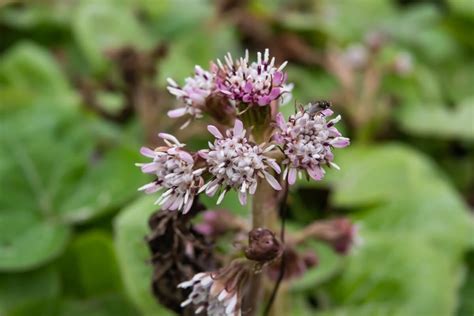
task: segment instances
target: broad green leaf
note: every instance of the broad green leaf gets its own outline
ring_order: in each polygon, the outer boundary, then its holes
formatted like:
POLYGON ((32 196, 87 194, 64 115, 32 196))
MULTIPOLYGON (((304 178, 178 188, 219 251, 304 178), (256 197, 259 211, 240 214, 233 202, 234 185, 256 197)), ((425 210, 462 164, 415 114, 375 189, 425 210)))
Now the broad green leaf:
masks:
POLYGON ((291 290, 296 292, 313 290, 332 278, 342 270, 344 258, 337 254, 325 244, 312 242, 311 241, 309 249, 314 249, 316 255, 318 259, 318 264, 314 267, 310 269, 301 277, 291 282, 291 290))
POLYGON ((385 20, 396 13, 395 9, 395 5, 392 1, 384 0, 377 1, 367 0, 344 1, 344 0, 325 0, 321 2, 321 19, 323 20, 324 28, 333 40, 343 42, 360 41, 370 31, 376 30, 381 24, 385 20))
POLYGON ((74 295, 82 298, 87 297, 91 298, 113 293, 121 293, 123 289, 122 279, 120 273, 116 257, 115 250, 111 236, 105 232, 99 231, 92 231, 80 235, 73 241, 61 259, 61 266, 64 288, 74 295))
POLYGON ((6 116, 0 127, 0 182, 3 191, 0 197, 0 225, 5 228, 0 231, 0 240, 4 240, 0 263, 0 270, 23 270, 40 265, 58 255, 63 249, 69 237, 69 223, 79 221, 83 222, 112 209, 129 200, 136 194, 136 189, 143 181, 140 171, 132 165, 138 157, 134 150, 111 144, 104 148, 104 159, 95 159, 94 154, 99 142, 109 143, 110 139, 105 135, 100 123, 82 114, 75 109, 55 108, 43 106, 33 106, 15 111, 6 116), (114 174, 121 179, 114 178, 114 174))
POLYGON ((437 63, 448 60, 457 56, 459 51, 455 41, 442 27, 442 13, 437 7, 429 3, 414 6, 409 10, 405 10, 398 15, 391 18, 383 25, 393 39, 407 47, 409 47, 411 52, 418 55, 424 62, 437 63), (413 32, 414 28, 418 31, 413 32))
POLYGON ((116 295, 103 295, 101 296, 97 296, 88 299, 80 300, 67 299, 61 302, 57 316, 82 316, 86 315, 91 316, 136 316, 140 315, 123 297, 116 295))
POLYGON ((366 207, 363 211, 353 215, 363 228, 362 238, 366 241, 349 259, 347 266, 341 276, 329 284, 334 307, 321 315, 452 315, 456 307, 456 295, 461 277, 462 265, 461 256, 473 243, 474 222, 462 200, 434 165, 425 157, 416 151, 402 145, 390 144, 376 147, 351 147, 338 155, 338 163, 343 169, 339 172, 332 172, 327 176, 335 190, 333 201, 336 206, 349 207, 366 207))
POLYGON ((115 243, 118 259, 126 290, 130 299, 144 315, 172 315, 172 313, 167 311, 164 307, 159 306, 152 294, 151 288, 152 268, 150 261, 150 255, 144 238, 148 233, 148 222, 149 216, 158 208, 153 204, 157 197, 155 194, 151 196, 145 196, 125 208, 119 215, 114 223, 115 237, 115 243))
POLYGON ((73 190, 66 198, 64 202, 60 205, 61 215, 67 222, 80 222, 100 215, 104 212, 109 211, 122 205, 138 195, 137 188, 147 182, 147 179, 134 164, 139 161, 143 161, 143 157, 138 153, 138 148, 125 146, 121 146, 111 150, 90 167, 82 178, 78 179, 77 184, 72 188, 73 190))
MULTIPOLYGON (((366 235, 366 242, 357 253, 351 256, 350 261, 340 278, 330 283, 331 295, 334 304, 367 309, 366 316, 381 315, 378 309, 371 311, 370 306, 380 303, 389 304, 394 308, 387 314, 392 315, 452 315, 456 307, 456 295, 460 274, 460 262, 454 262, 453 258, 439 251, 418 234, 400 234, 388 232, 366 235)), ((327 313, 326 315, 344 315, 327 313)))
MULTIPOLYGON (((12 99, 15 101, 19 100, 19 105, 25 104, 27 99, 30 103, 55 104, 53 105, 64 106, 74 104, 77 100, 68 83, 67 79, 61 71, 57 64, 48 51, 41 47, 31 42, 22 42, 9 49, 0 61, 0 87, 10 89, 10 91, 19 91, 23 94, 21 99, 12 99)), ((2 107, 7 107, 12 105, 2 101, 2 107)))
POLYGON ((60 291, 60 284, 59 275, 52 266, 49 266, 38 270, 22 273, 0 274, 0 315, 5 316, 29 316, 33 315, 44 316, 49 316, 53 314, 55 301, 59 295, 60 291))
POLYGON ((462 286, 459 291, 460 296, 459 301, 459 306, 456 316, 469 316, 474 314, 474 300, 472 299, 474 296, 474 253, 472 250, 466 257, 467 264, 466 271, 464 271, 464 281, 462 286))
POLYGON ((426 106, 422 104, 408 104, 402 108, 397 118, 403 129, 408 132, 415 135, 448 139, 458 139, 468 141, 474 141, 474 127, 473 123, 474 113, 474 98, 472 97, 463 101, 453 108, 449 108, 441 106, 433 107, 426 106))
POLYGON ((34 268, 49 261, 61 253, 65 247, 70 235, 70 229, 53 218, 44 218, 39 214, 23 209, 0 209, 0 271, 16 271, 34 268))
POLYGON ((122 4, 116 3, 109 1, 84 1, 76 10, 73 20, 73 30, 75 38, 83 53, 95 70, 103 70, 106 65, 106 55, 107 50, 117 48, 126 45, 133 45, 143 49, 150 46, 151 40, 148 36, 146 31, 130 8, 122 4))
MULTIPOLYGON (((183 0, 163 0, 158 3, 152 0, 139 0, 144 4, 144 8, 153 14, 152 27, 155 33, 161 38, 173 41, 179 41, 179 37, 185 37, 193 34, 208 21, 212 19, 213 7, 210 2, 203 0, 195 0, 191 1, 183 0), (186 10, 182 9, 186 6, 186 10)), ((209 34, 215 31, 219 32, 229 27, 209 28, 209 34)), ((213 42, 205 42, 210 45, 213 42)))

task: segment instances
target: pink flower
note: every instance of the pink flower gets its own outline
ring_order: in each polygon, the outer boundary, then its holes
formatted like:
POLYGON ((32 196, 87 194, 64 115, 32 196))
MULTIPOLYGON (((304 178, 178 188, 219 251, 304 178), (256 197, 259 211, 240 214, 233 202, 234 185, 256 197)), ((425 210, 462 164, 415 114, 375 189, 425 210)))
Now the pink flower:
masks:
MULTIPOLYGON (((183 116, 187 114, 194 118, 198 118, 202 117, 202 109, 205 105, 206 99, 209 95, 215 91, 215 74, 211 72, 203 70, 200 66, 195 66, 195 75, 191 77, 186 78, 184 86, 180 87, 173 79, 169 78, 167 80, 169 84, 167 88, 169 92, 177 97, 177 99, 183 101, 183 107, 172 110, 168 112, 168 116, 174 118, 183 116)), ((190 120, 183 126, 184 127, 189 124, 190 120)))
POLYGON ((224 135, 213 125, 208 126, 209 132, 215 136, 216 140, 209 144, 210 149, 202 151, 199 154, 207 161, 208 171, 212 174, 212 179, 199 191, 205 191, 209 196, 213 196, 219 189, 221 192, 217 204, 221 202, 226 192, 230 189, 238 190, 239 194, 239 199, 242 205, 246 204, 247 194, 254 194, 257 188, 258 178, 264 178, 276 190, 282 190, 279 183, 270 172, 272 168, 276 173, 280 173, 280 168, 274 159, 267 157, 265 154, 275 147, 273 146, 263 147, 249 142, 246 137, 246 133, 240 120, 236 120, 233 129, 228 129, 224 135))
POLYGON ((261 106, 269 105, 272 101, 289 94, 291 90, 291 86, 285 84, 287 77, 283 70, 287 63, 286 61, 278 67, 275 67, 275 57, 270 60, 269 51, 267 48, 264 53, 263 58, 261 52, 257 53, 257 62, 249 63, 248 51, 246 51, 245 57, 234 61, 229 52, 225 59, 225 64, 218 60, 219 71, 216 80, 217 89, 223 94, 229 98, 239 103, 253 104, 261 106))
POLYGON ((205 183, 201 175, 205 169, 194 169, 194 159, 189 153, 183 150, 184 144, 181 144, 173 135, 162 133, 158 135, 164 139, 168 146, 158 148, 154 150, 144 147, 140 151, 145 157, 152 158, 152 162, 135 164, 141 168, 142 172, 155 175, 156 180, 139 188, 139 190, 149 194, 162 190, 166 190, 156 202, 164 209, 173 210, 179 210, 186 214, 191 207, 195 196, 199 188, 205 183))
POLYGON ((282 177, 288 178, 288 184, 294 184, 298 173, 305 172, 315 180, 321 180, 325 173, 322 165, 328 165, 340 169, 337 165, 333 163, 334 155, 333 157, 332 148, 340 148, 348 146, 350 142, 348 138, 342 137, 340 133, 334 125, 340 120, 340 115, 330 121, 326 121, 326 116, 334 113, 329 109, 315 113, 310 113, 304 110, 298 112, 290 117, 287 123, 279 112, 276 117, 277 129, 274 139, 281 146, 283 151, 286 156, 282 163, 287 166, 282 177))

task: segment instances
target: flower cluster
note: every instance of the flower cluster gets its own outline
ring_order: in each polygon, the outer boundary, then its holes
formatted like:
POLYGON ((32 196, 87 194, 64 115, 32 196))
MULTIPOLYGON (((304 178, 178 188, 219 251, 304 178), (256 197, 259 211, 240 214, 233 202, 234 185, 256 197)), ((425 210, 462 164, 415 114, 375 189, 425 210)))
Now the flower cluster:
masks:
POLYGON ((199 153, 206 160, 209 172, 213 177, 201 190, 212 197, 220 188, 222 190, 217 203, 220 203, 228 190, 232 188, 239 191, 239 199, 242 205, 246 204, 247 198, 247 193, 254 194, 257 188, 259 178, 265 178, 272 187, 276 190, 281 190, 281 187, 277 180, 267 171, 272 168, 276 173, 280 173, 280 168, 274 159, 267 157, 265 154, 273 149, 274 146, 263 147, 252 143, 248 140, 243 124, 240 120, 236 120, 233 129, 228 129, 225 136, 214 126, 210 125, 208 128, 209 132, 213 134, 216 139, 213 144, 209 144, 210 148, 199 153))
MULTIPOLYGON (((196 66, 194 75, 185 79, 185 84, 181 86, 169 77, 167 90, 181 102, 182 106, 168 112, 168 116, 174 118, 188 115, 192 118, 201 118, 206 111, 213 112, 207 106, 214 95, 225 98, 231 107, 242 104, 265 106, 276 100, 278 106, 290 101, 293 84, 286 84, 287 75, 283 71, 286 61, 277 68, 275 64, 275 58, 270 59, 269 50, 265 49, 262 59, 262 53, 257 53, 257 61, 249 63, 248 51, 244 57, 234 61, 229 53, 224 57, 225 65, 219 59, 216 64, 212 63, 210 71, 204 70, 201 66, 196 66)), ((187 126, 191 120, 187 120, 183 127, 187 126)))
POLYGON ((234 61, 229 52, 225 59, 225 65, 218 59, 218 66, 221 71, 215 80, 219 91, 238 103, 255 104, 261 106, 269 105, 273 101, 282 96, 286 92, 290 92, 285 89, 285 84, 287 77, 283 70, 287 63, 286 61, 278 67, 275 67, 275 58, 270 59, 269 50, 266 49, 263 56, 260 52, 257 55, 257 62, 253 62, 249 64, 248 50, 244 57, 234 61))
MULTIPOLYGON (((199 66, 195 66, 195 76, 186 78, 184 86, 180 87, 173 79, 169 78, 167 80, 169 84, 167 88, 169 92, 177 97, 177 99, 183 102, 183 107, 172 110, 168 112, 168 116, 172 118, 180 117, 186 114, 190 115, 191 117, 198 118, 202 117, 203 108, 207 97, 215 91, 215 74, 212 72, 206 71, 199 66)), ((189 121, 182 127, 184 127, 191 121, 189 121)))
POLYGON ((278 130, 274 136, 274 140, 282 146, 285 158, 281 163, 286 166, 283 177, 288 179, 289 184, 295 183, 297 174, 303 171, 315 180, 321 180, 325 172, 322 166, 326 164, 339 169, 337 165, 333 163, 334 157, 332 151, 333 147, 339 148, 349 146, 349 139, 341 136, 341 135, 334 125, 340 120, 340 116, 328 121, 326 120, 326 116, 331 115, 332 111, 328 109, 314 113, 303 109, 291 116, 286 123, 281 113, 277 114, 276 121, 278 130))
POLYGON ((168 90, 182 102, 182 106, 167 113, 171 117, 188 116, 198 118, 205 113, 216 121, 217 125, 208 125, 207 129, 214 137, 207 148, 191 153, 172 134, 159 134, 166 145, 153 150, 143 146, 141 153, 153 161, 137 164, 143 172, 154 176, 155 180, 139 188, 147 194, 162 191, 158 202, 163 210, 175 210, 188 215, 166 212, 151 219, 153 234, 148 238, 155 263, 174 261, 168 266, 154 270, 154 293, 176 311, 188 313, 190 309, 211 316, 241 316, 242 310, 255 312, 257 299, 250 294, 258 293, 261 281, 253 276, 265 270, 276 279, 301 276, 309 267, 317 265, 317 257, 313 254, 300 255, 295 247, 310 237, 326 241, 340 254, 347 253, 357 238, 357 229, 348 221, 341 220, 320 222, 310 225, 300 234, 291 233, 288 245, 269 229, 266 215, 277 212, 279 203, 285 203, 286 193, 278 194, 284 181, 294 185, 298 174, 321 180, 325 174, 324 166, 335 167, 333 149, 349 146, 349 139, 342 136, 334 125, 342 118, 327 119, 333 114, 328 101, 319 101, 299 110, 286 121, 277 109, 289 95, 290 85, 286 84, 287 75, 283 72, 286 62, 277 67, 267 48, 264 53, 258 53, 256 61, 250 63, 248 52, 241 58, 234 60, 230 54, 226 55, 223 64, 219 59, 208 71, 196 65, 194 76, 187 78, 181 87, 173 79, 168 79, 168 90), (248 195, 255 195, 252 205, 253 218, 251 228, 248 222, 221 211, 205 212, 202 225, 194 225, 188 221, 204 210, 196 196, 202 192, 212 197, 218 195, 217 204, 221 203, 229 190, 237 191, 241 205, 247 204, 248 195), (228 231, 248 234, 248 246, 242 248, 245 258, 221 261, 229 263, 216 271, 218 263, 212 255, 211 246, 216 239, 228 231), (176 260, 174 252, 194 267, 190 271, 186 265, 175 266, 176 260), (176 298, 166 292, 171 287, 178 285, 182 290, 176 298), (164 247, 157 246, 164 237, 174 241, 164 247), (191 273, 196 273, 191 280, 182 282, 190 277, 191 273), (193 264, 199 259, 205 264, 193 264), (162 283, 161 276, 169 283, 162 283), (173 259, 168 255, 173 250, 173 259))
POLYGON ((163 138, 168 146, 158 148, 153 150, 142 146, 141 152, 143 156, 154 159, 149 163, 140 163, 136 165, 141 167, 142 172, 155 175, 156 179, 152 182, 142 186, 139 190, 144 191, 149 194, 165 189, 165 191, 156 202, 161 205, 163 209, 176 210, 182 210, 184 214, 191 208, 194 198, 199 189, 204 183, 201 175, 205 169, 194 169, 194 159, 189 153, 183 150, 184 144, 182 144, 172 135, 161 133, 159 137, 163 138))
POLYGON ((191 280, 180 283, 178 287, 183 289, 192 288, 187 300, 183 301, 181 306, 184 307, 192 303, 196 308, 194 313, 198 314, 205 311, 210 316, 241 316, 241 299, 246 283, 250 277, 252 272, 247 261, 234 260, 227 266, 216 272, 197 273, 191 280))

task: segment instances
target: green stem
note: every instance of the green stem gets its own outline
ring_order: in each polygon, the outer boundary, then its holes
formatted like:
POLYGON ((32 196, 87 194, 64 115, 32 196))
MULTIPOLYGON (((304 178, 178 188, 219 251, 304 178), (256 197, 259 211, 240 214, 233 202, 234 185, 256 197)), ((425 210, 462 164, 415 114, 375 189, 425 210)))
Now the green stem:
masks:
MULTIPOLYGON (((277 215, 278 209, 277 192, 263 179, 259 179, 257 190, 253 197, 252 206, 252 228, 267 228, 275 231, 278 224, 278 219, 277 215)), ((248 311, 247 315, 252 316, 256 315, 262 306, 263 284, 263 278, 261 273, 257 273, 250 281, 249 292, 246 299, 243 304, 244 310, 248 311)))

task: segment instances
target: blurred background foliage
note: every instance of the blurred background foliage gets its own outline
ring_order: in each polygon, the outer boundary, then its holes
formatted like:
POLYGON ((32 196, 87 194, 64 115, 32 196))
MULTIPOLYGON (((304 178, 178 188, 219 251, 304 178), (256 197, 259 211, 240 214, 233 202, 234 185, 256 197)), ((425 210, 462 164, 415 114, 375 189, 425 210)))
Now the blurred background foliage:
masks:
MULTIPOLYGON (((346 132, 354 140, 349 149, 336 153, 336 161, 343 170, 329 173, 325 180, 317 183, 299 182, 291 196, 289 224, 292 230, 319 218, 347 215, 359 223, 364 244, 342 260, 322 244, 314 243, 320 263, 303 278, 291 284, 292 315, 356 316, 387 315, 419 316, 474 315, 474 229, 472 207, 474 200, 474 2, 470 0, 350 0, 207 1, 203 0, 35 0, 31 1, 0 1, 0 316, 45 315, 166 315, 170 314, 156 303, 150 291, 151 268, 144 238, 155 197, 144 197, 135 190, 147 180, 133 164, 141 160, 137 150, 143 143, 154 144, 157 131, 172 131, 196 149, 207 139, 200 122, 193 123, 189 130, 179 131, 180 123, 169 121, 164 113, 176 102, 165 92, 165 79, 170 76, 182 82, 196 64, 204 65, 230 51, 236 56, 248 47, 252 52, 268 47, 280 60, 289 59, 289 81, 295 83, 294 98, 299 104, 321 98, 333 100, 337 111, 343 112, 346 132), (373 44, 373 34, 384 34, 383 46, 368 57, 370 66, 355 72, 354 84, 348 87, 344 78, 345 64, 337 68, 342 55, 358 59, 361 47, 373 44), (376 91, 366 98, 356 92, 366 89, 376 74, 376 91)), ((249 214, 230 194, 223 206, 238 214, 249 214)), ((289 104, 281 110, 288 114, 295 108, 289 104)), ((204 200, 211 208, 214 201, 204 200)))

